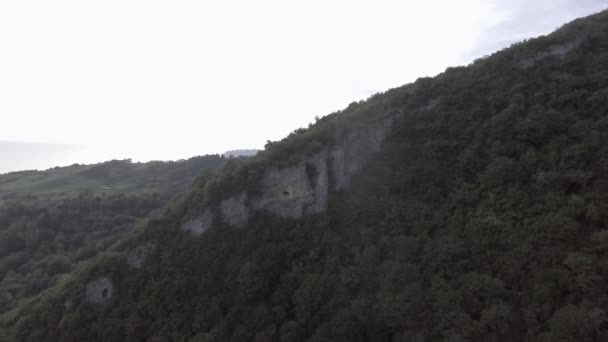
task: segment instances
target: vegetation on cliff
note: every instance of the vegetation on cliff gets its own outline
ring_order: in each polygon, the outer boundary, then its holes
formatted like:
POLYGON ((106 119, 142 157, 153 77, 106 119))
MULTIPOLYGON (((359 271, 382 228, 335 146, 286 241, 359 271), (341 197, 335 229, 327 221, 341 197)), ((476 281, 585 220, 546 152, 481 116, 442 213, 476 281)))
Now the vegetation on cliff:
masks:
POLYGON ((320 120, 310 128, 297 130, 282 142, 269 143, 267 150, 251 160, 230 160, 219 176, 202 176, 188 194, 172 203, 161 217, 150 220, 142 232, 81 267, 69 279, 41 295, 38 300, 2 317, 8 338, 19 341, 353 341, 608 341, 608 265, 606 257, 608 242, 608 42, 608 11, 573 22, 548 36, 521 43, 465 67, 448 68, 443 74, 379 94, 320 120), (246 228, 220 224, 196 237, 179 229, 185 214, 216 203, 228 194, 253 188, 268 168, 290 165, 336 142, 349 127, 361 126, 394 110, 404 113, 376 155, 353 178, 348 189, 330 192, 327 211, 293 220, 259 212, 252 215, 246 228), (79 301, 84 286, 98 279, 111 279, 112 292, 100 305, 79 301), (141 244, 156 240, 159 246, 149 254, 140 270, 129 266, 126 256, 141 244))
POLYGON ((140 222, 161 209, 167 202, 187 188, 200 173, 219 169, 226 160, 218 155, 210 155, 177 162, 132 163, 128 160, 107 162, 93 165, 78 165, 41 171, 16 172, 0 176, 0 197, 4 199, 0 205, 0 313, 11 310, 62 279, 80 263, 91 259, 125 237, 140 222))

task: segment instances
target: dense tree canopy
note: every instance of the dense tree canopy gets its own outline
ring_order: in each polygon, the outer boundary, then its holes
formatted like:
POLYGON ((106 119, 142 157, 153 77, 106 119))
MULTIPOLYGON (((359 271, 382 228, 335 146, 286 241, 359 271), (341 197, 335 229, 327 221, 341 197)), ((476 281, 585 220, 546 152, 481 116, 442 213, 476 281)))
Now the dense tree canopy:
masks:
MULTIPOLYGON (((427 78, 349 106, 346 110, 322 118, 310 128, 296 131, 283 141, 268 144, 266 151, 251 161, 231 161, 218 177, 202 177, 182 200, 173 202, 164 215, 150 221, 140 235, 101 257, 17 312, 1 317, 10 338, 19 341, 519 341, 608 341, 608 261, 608 166, 608 12, 573 22, 551 35, 519 44, 465 67, 451 68, 435 78, 427 78), (258 212, 245 228, 218 227, 196 237, 179 230, 179 222, 188 208, 201 206, 223 194, 248 185, 270 163, 287 163, 331 141, 331 133, 348 125, 365 124, 365 120, 397 108, 406 114, 381 150, 354 179, 348 191, 332 192, 328 212, 291 221, 258 212), (64 301, 90 278, 110 274, 117 294, 102 305, 81 304, 68 308, 64 301), (132 272, 120 255, 137 241, 158 240, 162 242, 139 272, 132 272), (575 44, 566 54, 558 52, 575 44)), ((65 259, 46 260, 46 271, 56 275, 67 269, 65 259)), ((29 240, 17 237, 8 245, 26 249, 29 240)), ((5 253, 18 253, 15 247, 5 247, 5 253)), ((0 293, 0 304, 12 294, 0 293)), ((68 245, 71 238, 65 235, 59 240, 68 245)))
POLYGON ((0 195, 4 195, 6 200, 0 203, 0 313, 13 309, 26 299, 31 297, 51 286, 68 273, 79 263, 90 259, 102 252, 124 237, 141 221, 160 209, 171 199, 186 188, 199 173, 217 169, 224 164, 224 159, 218 156, 203 156, 179 162, 132 163, 128 161, 114 161, 93 165, 77 165, 65 168, 57 168, 41 172, 31 171, 1 175, 0 195), (76 183, 79 187, 77 192, 70 191, 76 183), (141 181, 147 181, 145 186, 137 187, 141 181))

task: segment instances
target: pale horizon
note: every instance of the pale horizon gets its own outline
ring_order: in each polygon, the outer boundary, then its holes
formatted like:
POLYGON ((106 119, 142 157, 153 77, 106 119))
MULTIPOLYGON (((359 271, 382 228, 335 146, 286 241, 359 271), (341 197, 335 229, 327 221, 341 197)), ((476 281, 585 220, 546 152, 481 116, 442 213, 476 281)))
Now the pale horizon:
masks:
POLYGON ((433 76, 452 66, 464 65, 523 39, 547 34, 569 21, 606 9, 606 1, 587 0, 579 1, 566 0, 529 2, 469 0, 458 2, 436 1, 415 4, 390 1, 313 1, 295 5, 277 1, 217 3, 146 1, 110 1, 99 3, 72 1, 5 2, 0 5, 0 115, 3 123, 0 127, 0 173, 29 169, 45 169, 77 163, 88 164, 113 159, 130 159, 137 161, 186 159, 196 155, 217 154, 236 149, 262 149, 266 140, 279 140, 297 128, 307 126, 314 118, 345 108, 348 104, 426 76, 433 76))

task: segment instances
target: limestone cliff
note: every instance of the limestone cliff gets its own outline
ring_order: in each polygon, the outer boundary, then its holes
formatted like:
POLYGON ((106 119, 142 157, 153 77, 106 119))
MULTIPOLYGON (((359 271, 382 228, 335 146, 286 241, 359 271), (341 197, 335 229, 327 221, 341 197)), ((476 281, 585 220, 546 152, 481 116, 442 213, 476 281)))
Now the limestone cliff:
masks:
POLYGON ((241 191, 235 194, 227 196, 218 203, 213 203, 206 208, 202 208, 199 215, 190 214, 188 218, 182 221, 181 229, 196 234, 200 234, 212 227, 216 218, 229 225, 242 227, 246 225, 251 215, 258 211, 288 219, 298 219, 304 216, 326 211, 331 192, 348 188, 352 176, 366 165, 372 156, 381 150, 382 143, 391 132, 395 124, 402 116, 402 111, 392 110, 359 126, 349 128, 336 138, 337 143, 327 146, 317 153, 307 156, 289 166, 272 165, 265 170, 259 179, 255 189, 241 191))

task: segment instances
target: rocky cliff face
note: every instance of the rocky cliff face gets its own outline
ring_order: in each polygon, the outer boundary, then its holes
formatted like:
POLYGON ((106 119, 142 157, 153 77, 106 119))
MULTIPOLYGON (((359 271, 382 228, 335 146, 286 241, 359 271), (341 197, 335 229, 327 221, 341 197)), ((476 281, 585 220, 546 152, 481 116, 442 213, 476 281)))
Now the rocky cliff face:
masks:
POLYGON ((243 191, 237 195, 224 200, 220 203, 221 216, 226 224, 229 224, 234 226, 241 227, 247 224, 249 217, 251 213, 251 210, 247 204, 247 193, 243 191))
POLYGON ((323 151, 307 159, 292 167, 282 168, 272 168, 265 173, 261 181, 261 188, 259 193, 250 197, 250 202, 253 209, 258 211, 262 210, 280 217, 297 219, 306 214, 311 214, 325 211, 327 204, 327 190, 328 186, 327 165, 327 150, 323 151))
POLYGON ((108 277, 100 277, 89 282, 86 286, 83 299, 85 303, 92 304, 99 304, 104 302, 111 298, 113 291, 113 285, 111 281, 108 277))
POLYGON ((395 123, 402 117, 402 113, 398 111, 394 111, 386 114, 381 119, 370 122, 364 127, 348 132, 342 144, 334 147, 333 152, 334 157, 332 166, 333 172, 333 179, 337 182, 334 184, 336 189, 348 188, 352 176, 367 164, 367 163, 374 154, 380 151, 382 144, 391 131, 395 123))
POLYGON ((298 219, 304 216, 324 212, 327 208, 328 198, 330 191, 348 188, 353 175, 363 167, 375 153, 379 152, 383 142, 390 133, 395 124, 402 116, 401 111, 390 111, 380 118, 366 123, 360 127, 354 127, 348 130, 336 144, 303 159, 294 165, 286 167, 273 166, 267 169, 260 178, 258 188, 253 191, 244 191, 224 199, 220 203, 212 205, 204 209, 203 214, 182 222, 182 229, 198 235, 213 226, 216 217, 220 218, 223 223, 239 227, 245 226, 253 212, 265 212, 285 219, 298 219))
MULTIPOLYGON (((201 235, 218 223, 239 227, 245 227, 254 213, 262 212, 286 219, 299 219, 305 216, 326 212, 328 204, 328 199, 332 192, 344 190, 350 186, 352 177, 366 165, 374 155, 380 151, 384 142, 403 115, 401 111, 389 111, 383 116, 350 128, 340 134, 340 138, 336 137, 336 143, 323 149, 315 154, 304 157, 298 162, 286 167, 270 166, 261 175, 257 183, 257 188, 236 193, 206 207, 198 209, 197 213, 190 213, 182 218, 181 229, 193 235, 201 235)), ((63 304, 67 310, 76 302, 83 302, 87 304, 102 304, 112 297, 114 290, 113 282, 109 277, 101 276, 90 280, 84 287, 80 295, 67 299, 63 304)), ((148 256, 158 248, 158 241, 144 241, 126 253, 126 263, 135 271, 141 269, 148 256)))
POLYGON ((213 222, 213 213, 211 209, 207 208, 203 213, 203 214, 194 218, 188 219, 185 218, 181 226, 182 229, 191 233, 195 235, 199 235, 201 234, 210 228, 213 222))
POLYGON ((133 268, 137 269, 141 269, 146 259, 151 253, 155 251, 159 244, 155 241, 148 241, 134 248, 129 254, 127 258, 127 263, 133 268))

